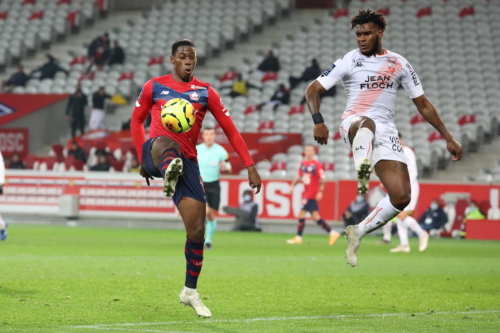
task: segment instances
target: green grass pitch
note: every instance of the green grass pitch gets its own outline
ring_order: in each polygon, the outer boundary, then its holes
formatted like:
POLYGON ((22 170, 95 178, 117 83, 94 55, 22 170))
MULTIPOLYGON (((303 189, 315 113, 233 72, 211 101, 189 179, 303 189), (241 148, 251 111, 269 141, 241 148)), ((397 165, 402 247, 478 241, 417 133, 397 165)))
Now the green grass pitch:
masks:
POLYGON ((214 237, 214 250, 205 252, 204 265, 198 288, 202 298, 213 314, 213 318, 204 320, 195 316, 193 310, 180 305, 177 297, 184 283, 185 262, 183 251, 185 233, 181 231, 11 225, 7 241, 0 243, 0 332, 65 332, 73 333, 116 332, 430 332, 500 332, 500 242, 445 239, 431 240, 427 252, 418 253, 416 239, 411 239, 412 253, 388 253, 390 247, 376 244, 376 237, 366 237, 363 241, 357 268, 350 268, 345 262, 346 239, 341 238, 335 246, 327 246, 327 236, 304 235, 304 245, 287 245, 284 241, 292 235, 218 232, 214 237))

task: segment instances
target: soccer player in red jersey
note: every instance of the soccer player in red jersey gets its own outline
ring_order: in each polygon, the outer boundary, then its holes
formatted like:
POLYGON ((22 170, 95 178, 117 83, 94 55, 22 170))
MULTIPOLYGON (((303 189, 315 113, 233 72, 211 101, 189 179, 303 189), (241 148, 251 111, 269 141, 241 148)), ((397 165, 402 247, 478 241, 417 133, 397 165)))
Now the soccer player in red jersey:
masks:
POLYGON ((203 263, 206 205, 204 191, 198 166, 196 145, 204 117, 207 111, 211 112, 220 125, 232 146, 242 159, 248 171, 249 185, 259 193, 261 186, 261 180, 246 145, 234 124, 218 93, 210 85, 195 78, 193 74, 197 61, 195 46, 191 40, 183 39, 175 42, 172 46, 170 61, 173 66, 172 74, 154 78, 146 82, 137 100, 131 119, 131 128, 134 144, 141 164, 140 175, 145 178, 148 185, 151 178, 158 177, 164 178, 164 195, 172 198, 184 222, 187 234, 185 246, 186 270, 185 285, 180 295, 181 303, 192 307, 197 315, 207 318, 211 316, 211 312, 202 302, 196 290, 197 282, 203 263), (196 110, 196 122, 188 132, 177 134, 171 132, 164 127, 161 121, 161 107, 173 98, 182 98, 190 102, 196 110), (146 140, 143 122, 151 111, 150 139, 146 140))
POLYGON ((297 177, 295 178, 290 187, 290 193, 292 193, 294 186, 301 181, 304 185, 304 191, 302 197, 302 202, 303 206, 298 215, 299 221, 297 234, 294 238, 287 240, 287 244, 302 244, 302 235, 305 224, 306 213, 309 212, 313 220, 325 230, 330 236, 329 241, 329 245, 334 245, 340 234, 329 227, 319 214, 318 202, 322 199, 324 190, 326 183, 326 177, 321 163, 314 158, 315 152, 315 148, 312 146, 305 146, 304 151, 305 160, 302 161, 298 171, 297 177))

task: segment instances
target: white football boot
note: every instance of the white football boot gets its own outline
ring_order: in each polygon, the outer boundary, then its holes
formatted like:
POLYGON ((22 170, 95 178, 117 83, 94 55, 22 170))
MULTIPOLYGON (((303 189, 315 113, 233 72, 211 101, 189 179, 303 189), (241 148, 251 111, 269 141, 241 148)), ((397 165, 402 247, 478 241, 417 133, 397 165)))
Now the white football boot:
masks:
POLYGON ((199 317, 208 318, 212 317, 210 310, 205 306, 201 300, 199 295, 196 291, 196 289, 186 288, 188 287, 183 287, 179 297, 181 305, 192 307, 195 311, 195 312, 199 317))
POLYGON ((361 241, 361 237, 359 237, 356 233, 356 226, 354 225, 349 225, 345 230, 345 236, 348 241, 348 247, 346 251, 346 255, 345 258, 347 259, 347 263, 353 267, 355 267, 357 263, 358 255, 358 251, 361 241))
POLYGON ((183 163, 181 158, 174 158, 171 162, 167 168, 164 179, 164 188, 163 192, 166 197, 172 197, 175 191, 177 182, 178 182, 178 178, 182 175, 183 167, 183 163))
POLYGON ((423 232, 422 236, 419 237, 419 251, 421 252, 425 251, 428 245, 429 235, 427 232, 423 232))
POLYGON ((369 158, 364 158, 361 162, 357 168, 357 172, 358 190, 359 193, 363 194, 368 192, 369 186, 370 175, 372 170, 371 161, 369 158))
POLYGON ((409 245, 398 245, 397 247, 390 250, 391 253, 395 253, 400 252, 409 253, 411 250, 409 245))

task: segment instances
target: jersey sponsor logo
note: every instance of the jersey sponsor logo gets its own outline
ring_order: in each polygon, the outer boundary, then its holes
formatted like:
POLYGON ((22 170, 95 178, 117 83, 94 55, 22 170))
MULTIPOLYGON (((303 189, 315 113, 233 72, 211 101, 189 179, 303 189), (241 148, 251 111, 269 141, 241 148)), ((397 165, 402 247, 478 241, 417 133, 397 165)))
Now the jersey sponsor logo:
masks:
POLYGON ((321 74, 321 77, 325 77, 329 75, 336 66, 334 65, 336 64, 333 64, 321 74))
POLYGON ((196 101, 198 101, 200 97, 201 96, 197 93, 195 92, 191 92, 193 93, 189 94, 190 99, 196 101))
POLYGON ((412 67, 408 62, 406 65, 406 66, 408 69, 412 78, 414 85, 416 86, 420 85, 420 83, 419 81, 416 73, 412 67))
POLYGON ((168 95, 170 92, 166 90, 164 90, 159 94, 162 95, 168 95))
POLYGON ((387 75, 381 75, 377 76, 367 76, 367 78, 364 82, 366 83, 360 83, 360 90, 367 89, 388 89, 393 88, 394 84, 395 83, 391 82, 390 83, 391 77, 387 75))
POLYGON ((191 89, 194 90, 204 90, 208 89, 208 87, 204 87, 193 85, 191 85, 191 89))

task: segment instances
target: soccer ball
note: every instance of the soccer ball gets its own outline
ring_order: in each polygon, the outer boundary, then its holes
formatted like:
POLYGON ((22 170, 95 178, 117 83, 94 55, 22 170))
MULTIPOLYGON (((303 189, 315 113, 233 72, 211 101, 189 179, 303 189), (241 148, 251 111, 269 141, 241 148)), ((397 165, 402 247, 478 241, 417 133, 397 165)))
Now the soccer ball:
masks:
POLYGON ((180 98, 174 98, 161 107, 161 120, 166 129, 174 133, 185 133, 191 129, 195 122, 195 110, 192 104, 188 101, 184 99, 180 98))

